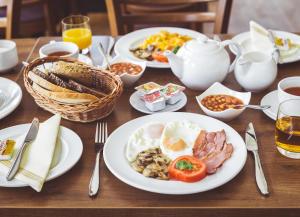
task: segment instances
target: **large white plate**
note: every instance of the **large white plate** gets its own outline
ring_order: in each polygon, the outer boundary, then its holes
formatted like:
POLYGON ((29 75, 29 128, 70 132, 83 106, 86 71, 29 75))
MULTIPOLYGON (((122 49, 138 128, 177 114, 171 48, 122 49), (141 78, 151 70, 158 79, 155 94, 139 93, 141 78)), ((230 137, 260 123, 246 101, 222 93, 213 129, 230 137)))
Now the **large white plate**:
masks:
MULTIPOLYGON (((49 174, 46 181, 54 179, 62 175, 71 169, 79 160, 82 154, 83 148, 82 142, 79 136, 73 131, 65 127, 60 127, 60 133, 52 164, 52 168, 50 169, 49 174)), ((18 125, 0 130, 0 139, 10 138, 14 139, 23 134, 29 129, 30 124, 21 124, 23 125, 18 125)), ((28 185, 15 179, 11 181, 7 181, 4 174, 0 174, 0 187, 23 187, 28 185)))
POLYGON ((171 112, 176 111, 182 108, 186 105, 187 101, 187 98, 184 92, 181 92, 180 95, 180 101, 175 104, 171 105, 172 104, 167 104, 165 108, 162 110, 161 110, 154 112, 150 111, 145 105, 145 102, 142 100, 138 91, 135 91, 130 97, 129 101, 132 107, 139 111, 143 113, 150 114, 152 114, 162 112, 171 112))
MULTIPOLYGON (((125 35, 118 40, 115 45, 115 53, 127 58, 129 58, 133 60, 137 60, 141 61, 142 60, 138 58, 133 55, 130 51, 131 48, 135 48, 136 47, 141 43, 148 37, 161 31, 161 30, 165 30, 170 32, 173 33, 178 33, 182 35, 187 35, 193 38, 197 38, 202 36, 204 35, 200 33, 193 30, 186 29, 182 28, 168 27, 155 27, 151 28, 148 28, 134 31, 125 35)), ((146 61, 148 67, 159 68, 168 68, 170 67, 168 63, 163 63, 155 61, 146 61)))
POLYGON ((263 105, 271 105, 271 108, 263 110, 264 113, 269 117, 274 120, 276 120, 277 116, 278 109, 279 105, 278 96, 278 91, 276 90, 274 90, 263 97, 260 104, 263 105))
MULTIPOLYGON (((250 32, 245 32, 241 33, 232 38, 233 41, 239 44, 242 48, 242 52, 244 52, 253 51, 254 49, 251 44, 250 32)), ((274 30, 274 35, 283 38, 288 38, 292 40, 294 42, 298 44, 300 44, 300 36, 292 33, 282 31, 274 30)), ((299 51, 287 58, 284 58, 282 63, 280 64, 295 62, 300 60, 300 51, 299 51)), ((231 51, 235 54, 236 54, 236 52, 233 46, 230 45, 229 47, 231 51)))
POLYGON ((207 116, 191 113, 173 112, 168 113, 161 113, 145 116, 129 121, 115 130, 109 137, 104 147, 104 161, 111 172, 122 181, 134 187, 147 191, 164 194, 191 194, 210 190, 220 186, 226 183, 236 176, 242 169, 246 161, 247 153, 244 141, 238 133, 232 128, 223 122, 207 116), (209 131, 225 130, 227 137, 227 141, 233 145, 234 151, 230 159, 228 159, 216 173, 207 177, 199 182, 191 183, 186 183, 178 181, 166 181, 147 178, 132 169, 125 156, 125 148, 129 137, 136 129, 149 122, 160 122, 165 123, 174 120, 187 120, 199 124, 200 127, 209 131))
POLYGON ((19 85, 13 81, 10 80, 5 78, 0 77, 0 119, 4 118, 5 117, 15 110, 18 105, 20 104, 22 97, 22 91, 19 85))

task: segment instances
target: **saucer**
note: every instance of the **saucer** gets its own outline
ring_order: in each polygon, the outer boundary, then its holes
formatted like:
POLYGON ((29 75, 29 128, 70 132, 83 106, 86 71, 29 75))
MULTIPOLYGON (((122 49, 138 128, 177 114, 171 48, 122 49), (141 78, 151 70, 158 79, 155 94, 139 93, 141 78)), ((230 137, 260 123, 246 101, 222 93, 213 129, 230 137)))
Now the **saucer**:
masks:
POLYGON ((4 118, 5 117, 15 110, 20 103, 22 98, 22 91, 19 85, 13 81, 9 80, 10 79, 2 78, 0 76, 0 119, 4 118))
POLYGON ((136 91, 131 95, 129 100, 132 107, 139 111, 143 113, 150 114, 158 113, 163 112, 173 112, 178 110, 182 108, 186 105, 187 101, 187 97, 186 97, 185 93, 181 92, 180 97, 181 98, 180 101, 173 105, 169 104, 166 105, 165 109, 159 111, 153 112, 148 109, 145 105, 144 101, 142 100, 138 91, 136 91))
POLYGON ((271 107, 271 108, 263 110, 263 111, 267 116, 276 121, 277 115, 279 104, 278 97, 277 92, 278 94, 278 90, 274 90, 263 97, 261 101, 260 105, 270 105, 271 107))
POLYGON ((93 66, 93 63, 90 57, 87 56, 82 54, 80 54, 79 53, 78 58, 79 61, 87 64, 93 66))

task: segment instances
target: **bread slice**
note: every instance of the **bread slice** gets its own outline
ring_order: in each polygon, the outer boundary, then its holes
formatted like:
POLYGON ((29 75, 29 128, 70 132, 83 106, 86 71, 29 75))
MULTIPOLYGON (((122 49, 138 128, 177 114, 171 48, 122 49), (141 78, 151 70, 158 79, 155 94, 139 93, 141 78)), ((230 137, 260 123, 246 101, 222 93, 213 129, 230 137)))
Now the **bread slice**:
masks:
POLYGON ((28 74, 28 76, 33 82, 46 89, 55 92, 64 92, 75 93, 75 91, 67 89, 63 87, 53 84, 52 83, 37 75, 33 72, 31 70, 28 74))
POLYGON ((97 97, 90 94, 81 93, 71 92, 54 92, 47 90, 35 83, 34 82, 32 86, 34 90, 40 94, 53 100, 57 101, 61 103, 68 104, 80 104, 89 103, 98 100, 98 98, 97 97))

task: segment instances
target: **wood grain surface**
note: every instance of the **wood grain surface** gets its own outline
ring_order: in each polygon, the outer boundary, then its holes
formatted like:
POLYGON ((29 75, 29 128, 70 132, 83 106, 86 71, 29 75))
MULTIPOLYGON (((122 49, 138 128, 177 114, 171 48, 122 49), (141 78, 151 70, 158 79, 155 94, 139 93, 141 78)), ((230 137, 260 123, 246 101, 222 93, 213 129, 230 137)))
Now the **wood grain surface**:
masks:
MULTIPOLYGON (((88 186, 95 159, 93 143, 96 123, 82 124, 63 120, 62 125, 74 130, 82 139, 84 146, 83 154, 81 159, 74 168, 64 175, 56 179, 46 183, 41 193, 37 193, 29 187, 21 188, 0 188, 0 213, 4 216, 132 216, 187 216, 191 215, 204 216, 295 216, 299 215, 300 187, 300 161, 286 158, 280 155, 277 151, 274 144, 274 121, 270 119, 261 112, 253 110, 247 110, 236 119, 228 123, 244 137, 245 129, 249 121, 253 121, 259 142, 259 149, 263 167, 270 190, 270 196, 266 197, 261 196, 256 186, 254 175, 254 164, 253 157, 249 154, 244 168, 233 180, 218 188, 207 192, 190 195, 175 196, 152 193, 136 189, 120 181, 110 173, 102 160, 101 165, 101 174, 102 180, 100 193, 96 199, 88 198, 88 186)), ((24 88, 22 76, 18 76, 19 66, 15 73, 4 76, 17 81, 23 90, 23 98, 19 107, 10 115, 0 121, 0 129, 15 125, 30 122, 35 115, 42 120, 49 118, 51 114, 39 108, 24 88)), ((110 133, 118 127, 131 120, 144 115, 131 107, 128 100, 134 88, 127 88, 117 104, 113 113, 107 119, 110 133)), ((169 82, 181 84, 169 69, 157 69, 147 68, 142 78, 138 81, 137 85, 145 82, 152 81, 162 84, 169 82)), ((268 89, 261 93, 252 95, 251 104, 258 104, 265 94, 275 89, 279 80, 285 77, 299 75, 300 62, 279 66, 279 73, 276 82, 268 89)), ((195 96, 202 92, 187 89, 188 105, 179 111, 203 114, 196 102, 195 96)), ((20 61, 25 60, 35 42, 33 39, 17 40, 20 61)), ((231 73, 224 82, 225 85, 236 90, 242 90, 231 73)), ((39 47, 53 38, 39 38, 30 59, 37 58, 39 47)), ((126 142, 120 138, 120 143, 126 142)), ((230 38, 230 36, 223 36, 223 38, 230 38)))

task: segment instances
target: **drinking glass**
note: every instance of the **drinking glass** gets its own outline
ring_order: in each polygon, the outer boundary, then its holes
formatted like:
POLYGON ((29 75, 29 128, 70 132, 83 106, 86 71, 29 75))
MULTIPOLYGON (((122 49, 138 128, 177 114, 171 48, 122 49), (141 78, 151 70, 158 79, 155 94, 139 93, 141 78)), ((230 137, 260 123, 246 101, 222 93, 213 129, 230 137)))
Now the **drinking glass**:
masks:
POLYGON ((81 52, 85 54, 88 53, 89 49, 87 49, 91 46, 92 40, 92 33, 90 27, 89 21, 89 17, 80 15, 75 15, 64 18, 62 21, 62 33, 63 41, 76 43, 79 48, 81 52))
POLYGON ((300 99, 291 99, 282 102, 279 106, 276 123, 275 134, 275 141, 278 151, 283 155, 287 157, 296 159, 300 159, 300 103, 300 99))

